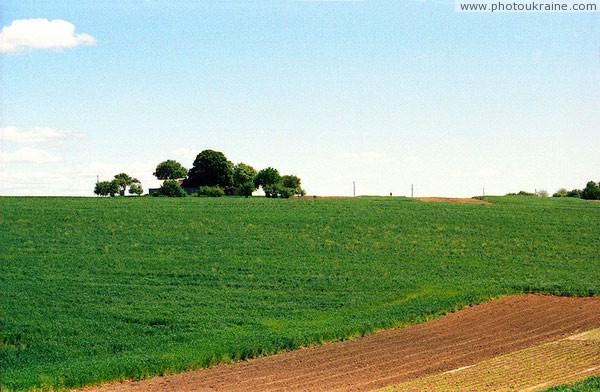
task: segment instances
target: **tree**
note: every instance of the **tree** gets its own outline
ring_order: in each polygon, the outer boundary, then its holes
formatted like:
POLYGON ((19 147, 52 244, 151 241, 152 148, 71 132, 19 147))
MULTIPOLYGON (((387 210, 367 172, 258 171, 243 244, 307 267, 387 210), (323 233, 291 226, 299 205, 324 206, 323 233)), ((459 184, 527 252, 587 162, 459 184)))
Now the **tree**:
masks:
POLYGON ((109 196, 114 197, 116 193, 120 192, 119 191, 119 187, 115 180, 111 181, 105 181, 97 182, 95 186, 94 192, 96 195, 103 196, 109 196))
POLYGON ((179 184, 176 180, 165 180, 161 186, 158 194, 169 197, 184 197, 187 195, 183 188, 179 184))
POLYGON ((252 195, 252 194, 257 188, 254 183, 255 178, 257 174, 256 170, 251 166, 244 163, 240 163, 234 166, 234 170, 233 181, 234 187, 238 188, 238 191, 240 195, 248 197, 252 195))
POLYGON ((595 182, 593 181, 589 181, 586 185, 586 186, 581 192, 581 197, 582 199, 593 200, 600 200, 600 189, 599 185, 595 182))
POLYGON ((240 163, 235 165, 234 169, 233 180, 233 185, 237 187, 241 187, 244 183, 245 184, 249 182, 253 182, 257 174, 256 170, 251 166, 244 163, 240 163))
POLYGON ((138 196, 140 196, 143 192, 143 188, 140 183, 133 183, 129 188, 129 193, 133 195, 134 194, 138 196))
POLYGON ((218 186, 225 188, 233 184, 233 165, 225 156, 222 152, 210 150, 203 150, 196 158, 191 169, 188 173, 188 185, 197 186, 218 186))
POLYGON ((567 193, 567 197, 577 198, 581 198, 582 190, 578 189, 573 189, 567 193))
POLYGON ((281 184, 283 188, 287 190, 287 192, 281 192, 282 197, 288 193, 291 193, 291 195, 296 195, 301 196, 305 195, 305 191, 301 187, 301 179, 294 175, 285 175, 281 177, 281 184))
POLYGON ((138 179, 130 177, 128 174, 124 173, 120 173, 116 175, 115 175, 113 180, 118 186, 120 190, 120 195, 124 195, 127 187, 130 186, 135 183, 139 184, 140 182, 138 179))
POLYGON ((281 181, 281 177, 277 169, 270 167, 268 167, 258 172, 255 178, 254 182, 255 188, 261 187, 265 193, 266 197, 277 197, 279 190, 279 186, 281 181))
POLYGON ((182 165, 178 162, 174 160, 168 160, 158 164, 155 170, 154 175, 160 180, 174 180, 184 178, 187 176, 188 170, 182 165))

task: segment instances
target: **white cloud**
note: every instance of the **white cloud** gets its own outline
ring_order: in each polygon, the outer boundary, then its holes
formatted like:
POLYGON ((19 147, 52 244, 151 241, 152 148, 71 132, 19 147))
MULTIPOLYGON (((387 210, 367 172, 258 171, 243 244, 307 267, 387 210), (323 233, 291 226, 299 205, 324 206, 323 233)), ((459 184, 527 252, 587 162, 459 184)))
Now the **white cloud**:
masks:
POLYGON ((74 47, 80 45, 95 45, 96 41, 94 37, 88 34, 82 33, 75 34, 75 26, 68 21, 57 19, 51 21, 46 19, 23 19, 13 21, 10 26, 4 26, 0 34, 0 53, 13 53, 26 48, 39 49, 57 49, 74 47))
POLYGON ((22 148, 12 153, 8 152, 0 151, 0 163, 49 163, 58 162, 62 160, 60 157, 55 156, 44 150, 26 147, 27 148, 22 148))
POLYGON ((0 128, 0 141, 5 141, 21 143, 41 143, 51 141, 58 141, 74 134, 72 132, 56 130, 48 127, 35 127, 28 130, 24 130, 14 126, 7 126, 9 127, 0 128))
POLYGON ((135 162, 123 163, 107 162, 76 163, 66 164, 64 161, 50 166, 38 166, 33 170, 25 165, 11 165, 9 170, 0 166, 0 195, 9 196, 94 196, 93 191, 97 178, 101 181, 111 180, 115 174, 124 172, 140 180, 146 194, 149 188, 159 187, 160 183, 152 174, 154 167, 152 162, 135 162))

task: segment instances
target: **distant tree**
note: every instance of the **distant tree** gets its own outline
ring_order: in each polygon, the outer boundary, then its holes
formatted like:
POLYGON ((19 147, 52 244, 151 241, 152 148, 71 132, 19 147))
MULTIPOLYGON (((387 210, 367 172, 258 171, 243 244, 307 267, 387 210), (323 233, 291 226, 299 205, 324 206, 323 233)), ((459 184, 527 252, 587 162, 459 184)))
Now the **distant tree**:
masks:
POLYGON ((115 181, 119 188, 121 196, 122 195, 124 195, 127 187, 130 186, 135 183, 141 183, 138 179, 130 177, 128 174, 124 173, 120 173, 116 175, 115 174, 113 182, 114 181, 115 181))
POLYGON ((176 180, 165 180, 162 185, 159 191, 159 195, 170 197, 184 197, 187 195, 183 188, 179 184, 176 180))
POLYGON ((230 187, 233 183, 233 165, 225 156, 222 152, 210 150, 205 150, 198 154, 193 164, 193 167, 189 170, 186 185, 193 186, 219 186, 223 188, 230 187))
POLYGON ((244 163, 239 163, 234 166, 233 183, 234 186, 239 187, 249 182, 254 182, 257 172, 253 167, 244 163))
POLYGON ((561 188, 551 196, 554 197, 567 197, 568 195, 568 190, 565 188, 561 188))
POLYGON ((178 162, 174 160, 168 160, 158 164, 155 170, 154 175, 160 180, 174 180, 184 178, 188 175, 188 170, 182 165, 178 162))
POLYGON ((134 183, 130 185, 129 189, 129 193, 133 195, 134 194, 138 196, 142 194, 143 192, 143 188, 140 183, 134 183))
POLYGON ((586 185, 586 186, 581 192, 581 197, 582 199, 591 200, 600 200, 600 189, 599 185, 595 182, 593 181, 589 181, 586 185))
POLYGON ((266 197, 277 197, 279 193, 279 189, 281 180, 281 177, 277 169, 270 167, 268 167, 258 172, 255 178, 254 182, 255 188, 261 187, 265 193, 266 197))
POLYGON ((109 196, 114 197, 119 191, 119 187, 115 180, 111 181, 103 181, 96 183, 94 191, 95 194, 101 196, 109 196))
POLYGON ((250 197, 257 188, 254 183, 254 180, 257 174, 256 170, 251 166, 244 163, 239 163, 234 166, 233 183, 234 187, 238 188, 238 193, 243 196, 250 197))
POLYGON ((305 195, 305 191, 301 187, 301 179, 294 175, 285 175, 281 177, 281 184, 282 188, 288 190, 280 195, 283 197, 289 193, 292 195, 296 195, 301 196, 305 195))
POLYGON ((548 197, 549 195, 549 193, 545 190, 537 190, 536 193, 537 196, 542 197, 548 197))

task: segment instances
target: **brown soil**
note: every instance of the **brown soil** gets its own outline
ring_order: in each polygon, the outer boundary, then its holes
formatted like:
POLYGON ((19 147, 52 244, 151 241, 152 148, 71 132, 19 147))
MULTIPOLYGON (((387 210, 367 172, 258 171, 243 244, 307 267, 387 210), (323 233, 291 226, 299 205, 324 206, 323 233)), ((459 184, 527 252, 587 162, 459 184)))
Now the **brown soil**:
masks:
POLYGON ((137 382, 116 383, 88 389, 86 391, 275 391, 365 391, 404 383, 413 380, 473 365, 508 353, 551 342, 600 327, 600 297, 584 298, 573 298, 536 295, 521 295, 507 297, 491 302, 467 308, 426 323, 378 333, 359 339, 303 349, 229 365, 223 365, 182 374, 155 378, 137 382))
POLYGON ((582 334, 525 349, 480 362, 472 366, 468 366, 383 389, 379 391, 416 391, 420 392, 433 391, 483 391, 487 390, 496 391, 507 390, 534 391, 565 383, 571 383, 579 379, 595 375, 600 375, 600 328, 582 334))
POLYGON ((455 198, 433 197, 420 197, 415 199, 425 202, 435 202, 458 203, 481 204, 494 204, 489 201, 477 199, 469 198, 455 198))

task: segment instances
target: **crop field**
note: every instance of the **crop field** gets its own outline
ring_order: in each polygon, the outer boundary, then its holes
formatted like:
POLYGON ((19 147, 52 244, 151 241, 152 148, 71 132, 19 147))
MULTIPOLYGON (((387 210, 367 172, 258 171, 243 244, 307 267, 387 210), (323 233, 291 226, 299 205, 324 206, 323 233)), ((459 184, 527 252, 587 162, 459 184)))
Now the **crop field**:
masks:
POLYGON ((600 294, 600 204, 576 199, 548 199, 525 197, 489 197, 490 205, 429 203, 398 197, 341 199, 187 198, 5 198, 0 198, 1 285, 0 316, 2 390, 73 387, 120 379, 136 379, 188 370, 356 336, 431 319, 465 306, 512 293, 533 292, 583 296, 600 294))

